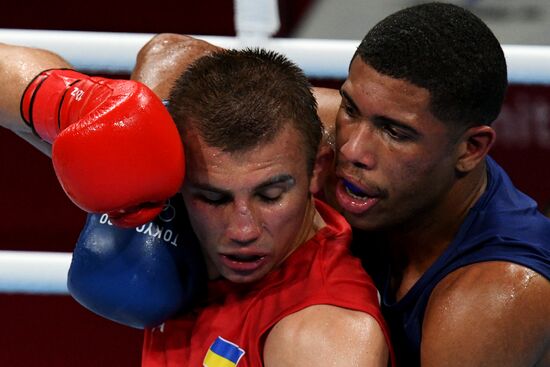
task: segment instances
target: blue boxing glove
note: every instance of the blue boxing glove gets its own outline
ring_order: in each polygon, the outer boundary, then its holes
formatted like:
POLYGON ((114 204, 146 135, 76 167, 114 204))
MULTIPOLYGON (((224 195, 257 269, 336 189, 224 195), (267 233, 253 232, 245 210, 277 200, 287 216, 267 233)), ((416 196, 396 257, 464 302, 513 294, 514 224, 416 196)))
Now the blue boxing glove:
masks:
POLYGON ((133 229, 125 229, 114 226, 109 222, 107 214, 89 214, 84 228, 81 233, 75 248, 68 276, 68 288, 71 295, 82 305, 96 314, 116 322, 136 328, 146 328, 156 326, 184 311, 189 310, 202 295, 206 288, 207 273, 198 241, 189 223, 182 196, 178 194, 171 199, 157 218, 153 221, 133 229))

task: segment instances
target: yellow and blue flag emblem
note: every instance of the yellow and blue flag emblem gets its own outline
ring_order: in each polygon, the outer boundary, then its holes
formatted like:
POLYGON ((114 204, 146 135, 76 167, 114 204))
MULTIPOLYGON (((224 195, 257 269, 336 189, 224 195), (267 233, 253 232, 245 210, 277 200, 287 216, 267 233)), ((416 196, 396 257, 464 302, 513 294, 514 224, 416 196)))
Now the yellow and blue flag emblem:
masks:
POLYGON ((209 349, 204 359, 203 364, 204 367, 236 367, 242 357, 246 352, 237 345, 218 336, 209 349))

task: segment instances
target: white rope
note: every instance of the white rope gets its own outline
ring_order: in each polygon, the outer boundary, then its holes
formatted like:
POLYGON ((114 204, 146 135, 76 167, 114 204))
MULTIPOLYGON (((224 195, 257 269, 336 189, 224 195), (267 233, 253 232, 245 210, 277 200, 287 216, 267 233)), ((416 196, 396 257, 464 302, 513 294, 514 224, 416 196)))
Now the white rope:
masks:
MULTIPOLYGON (((154 34, 132 33, 63 31, 0 29, 0 42, 43 48, 57 53, 68 60, 75 68, 84 71, 114 73, 130 73, 134 66, 137 53, 142 46, 153 37, 154 34)), ((284 54, 299 65, 309 77, 343 79, 347 76, 348 65, 360 40, 332 40, 285 38, 268 38, 255 45, 278 51, 284 54)), ((550 84, 550 46, 503 45, 508 65, 509 81, 513 83, 538 84, 550 84)), ((240 48, 251 45, 250 40, 233 37, 196 35, 196 37, 225 48, 240 48)))
POLYGON ((0 251, 0 293, 18 293, 41 294, 68 294, 67 285, 67 275, 72 256, 72 253, 50 252, 18 251, 0 251))

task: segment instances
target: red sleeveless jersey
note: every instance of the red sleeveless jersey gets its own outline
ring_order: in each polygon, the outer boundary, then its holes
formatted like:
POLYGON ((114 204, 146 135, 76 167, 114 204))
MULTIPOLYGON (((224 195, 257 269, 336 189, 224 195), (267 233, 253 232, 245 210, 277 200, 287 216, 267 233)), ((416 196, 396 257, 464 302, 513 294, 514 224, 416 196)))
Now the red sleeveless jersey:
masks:
MULTIPOLYGON (((142 363, 143 367, 219 366, 256 367, 263 365, 262 358, 264 342, 268 332, 281 319, 306 307, 319 304, 332 305, 368 313, 379 322, 389 346, 389 335, 380 311, 378 293, 372 281, 363 269, 359 260, 350 254, 351 229, 343 217, 321 201, 316 201, 316 206, 326 224, 315 236, 299 247, 279 268, 275 269, 258 282, 251 284, 237 284, 222 280, 211 281, 209 287, 209 299, 206 306, 177 319, 168 321, 161 327, 145 331, 142 363)), ((390 354, 393 362, 393 353, 390 347, 390 354)))

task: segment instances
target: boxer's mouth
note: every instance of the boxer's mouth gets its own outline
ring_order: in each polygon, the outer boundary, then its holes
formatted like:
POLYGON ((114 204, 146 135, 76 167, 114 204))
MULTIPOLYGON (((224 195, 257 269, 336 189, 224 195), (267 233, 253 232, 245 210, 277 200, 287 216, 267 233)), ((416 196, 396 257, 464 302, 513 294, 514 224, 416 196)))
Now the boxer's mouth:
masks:
POLYGON ((254 255, 247 256, 243 255, 224 255, 228 258, 233 261, 240 262, 253 262, 261 260, 264 256, 254 255))
POLYGON ((351 196, 360 199, 366 199, 366 198, 370 197, 367 193, 363 191, 353 184, 346 180, 341 181, 343 182, 346 192, 351 196))

